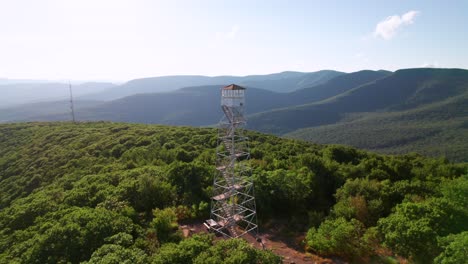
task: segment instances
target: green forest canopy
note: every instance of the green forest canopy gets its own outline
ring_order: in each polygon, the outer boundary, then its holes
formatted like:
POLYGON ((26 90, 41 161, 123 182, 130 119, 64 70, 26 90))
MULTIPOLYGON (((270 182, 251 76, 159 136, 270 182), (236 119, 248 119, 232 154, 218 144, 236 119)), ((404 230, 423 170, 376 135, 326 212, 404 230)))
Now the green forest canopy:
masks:
MULTIPOLYGON (((256 250, 243 240, 234 240, 215 242, 210 235, 197 235, 183 240, 176 223, 188 219, 205 219, 208 215, 217 140, 216 129, 96 122, 92 123, 29 123, 0 125, 0 263, 221 263, 281 263, 280 259, 269 251, 256 250)), ((292 232, 306 232, 305 245, 307 250, 325 256, 337 256, 356 262, 370 261, 383 263, 397 254, 417 263, 458 263, 467 258, 466 247, 468 227, 468 165, 451 163, 444 159, 425 158, 419 155, 385 156, 337 145, 322 146, 300 141, 279 138, 249 131, 254 184, 259 220, 262 227, 280 219, 288 219, 292 232)))

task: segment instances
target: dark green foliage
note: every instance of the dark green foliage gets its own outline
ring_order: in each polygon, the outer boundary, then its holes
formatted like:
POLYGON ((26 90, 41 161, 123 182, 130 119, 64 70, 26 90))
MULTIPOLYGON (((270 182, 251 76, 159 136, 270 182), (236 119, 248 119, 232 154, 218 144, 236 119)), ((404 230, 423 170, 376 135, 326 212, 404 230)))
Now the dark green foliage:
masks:
POLYGON ((211 179, 214 172, 201 164, 193 163, 178 162, 174 162, 169 166, 167 174, 169 175, 168 180, 173 186, 176 186, 176 190, 178 197, 181 197, 181 203, 188 205, 195 203, 199 203, 201 199, 207 200, 208 198, 204 193, 203 189, 204 185, 205 187, 212 183, 211 179))
POLYGON ((269 251, 264 251, 255 249, 249 245, 246 241, 238 239, 223 241, 219 241, 213 244, 213 239, 211 235, 203 234, 205 235, 195 235, 178 243, 169 243, 163 244, 159 250, 154 255, 152 259, 152 263, 157 264, 179 264, 202 263, 237 263, 268 264, 281 263, 281 259, 269 251))
POLYGON ((269 264, 282 263, 281 258, 268 251, 257 250, 250 246, 245 240, 237 239, 231 239, 218 242, 212 247, 198 255, 193 261, 194 264, 217 264, 221 263, 226 264, 269 264))
POLYGON ((148 257, 143 250, 136 248, 127 248, 119 245, 111 244, 105 244, 94 252, 89 260, 81 263, 86 264, 98 263, 101 264, 144 264, 148 263, 148 257))
POLYGON ((295 213, 304 210, 308 207, 302 203, 305 200, 309 200, 312 195, 314 176, 310 170, 306 168, 303 168, 297 171, 280 169, 277 170, 265 172, 254 175, 254 183, 257 190, 256 195, 259 202, 259 206, 263 212, 267 213, 269 211, 277 213, 281 212, 285 214, 295 213))
POLYGON ((153 258, 152 263, 157 264, 188 264, 192 262, 199 254, 205 251, 211 247, 213 243, 212 241, 212 237, 208 235, 195 235, 191 237, 182 241, 178 244, 172 243, 168 243, 163 245, 153 258))
POLYGON ((395 213, 388 217, 381 220, 379 223, 380 232, 384 235, 384 240, 387 245, 394 249, 397 253, 407 257, 426 257, 430 258, 429 252, 437 252, 437 243, 436 238, 438 230, 436 230, 440 222, 443 222, 449 215, 444 210, 443 206, 446 206, 447 204, 434 201, 426 203, 404 203, 398 206, 395 213))
POLYGON ((391 188, 391 184, 389 180, 380 181, 376 180, 370 180, 367 178, 359 178, 357 179, 347 181, 344 186, 339 189, 336 194, 337 203, 334 205, 332 214, 336 217, 343 217, 349 220, 354 218, 362 222, 367 226, 372 226, 376 224, 378 219, 389 214, 391 209, 396 203, 401 201, 391 188))
POLYGON ((450 235, 439 240, 439 244, 443 249, 441 254, 435 258, 434 263, 441 264, 453 264, 464 263, 468 258, 468 252, 467 248, 468 242, 468 231, 467 231, 454 235, 450 235))
POLYGON ((356 258, 360 257, 367 253, 368 249, 363 237, 365 230, 364 225, 355 219, 348 221, 343 218, 337 218, 333 220, 325 220, 318 229, 312 228, 307 232, 306 241, 307 245, 314 251, 320 254, 327 255, 338 255, 347 258, 347 257, 356 258))
POLYGON ((151 212, 155 208, 163 208, 167 206, 173 205, 176 196, 174 192, 174 187, 169 183, 165 179, 161 174, 162 172, 148 168, 146 171, 138 169, 134 172, 140 172, 137 181, 124 179, 119 186, 119 188, 121 199, 128 200, 135 209, 139 211, 151 212))
POLYGON ((466 176, 455 178, 451 175, 459 175, 466 171, 466 167, 449 166, 444 160, 426 161, 417 156, 408 156, 400 158, 391 158, 383 159, 376 157, 363 160, 353 170, 347 170, 354 176, 349 178, 343 186, 337 190, 335 196, 337 201, 332 210, 328 220, 322 223, 317 229, 313 228, 309 232, 306 241, 310 249, 316 252, 334 255, 340 255, 351 259, 361 256, 372 255, 373 250, 382 242, 396 253, 411 258, 415 261, 423 263, 429 263, 441 250, 437 243, 438 238, 454 233, 458 233, 468 229, 466 223, 468 219, 467 203, 468 183, 466 176), (356 247, 344 249, 339 247, 334 237, 343 238, 332 232, 346 229, 345 223, 353 222, 353 226, 362 232, 353 234, 354 244, 352 239, 346 238, 345 246, 356 247), (351 179, 361 174, 363 169, 372 171, 361 178, 351 179), (369 228, 367 233, 361 230, 359 226, 369 228), (373 226, 379 227, 374 230, 373 226))
POLYGON ((132 233, 134 230, 132 221, 128 218, 121 215, 105 209, 98 209, 70 207, 70 208, 47 214, 35 221, 35 224, 23 230, 15 230, 10 237, 10 242, 15 242, 16 245, 7 249, 4 254, 5 260, 14 261, 22 261, 26 263, 57 263, 70 261, 74 262, 81 261, 88 259, 94 251, 100 247, 104 242, 108 238, 115 234, 122 233, 132 233))
POLYGON ((149 226, 154 229, 159 242, 162 243, 168 242, 173 240, 177 240, 179 237, 175 234, 178 228, 176 211, 172 208, 167 208, 162 210, 158 209, 153 210, 153 218, 149 226))
POLYGON ((456 234, 467 230, 468 208, 466 201, 466 196, 468 193, 468 177, 461 177, 461 178, 445 183, 445 187, 442 193, 446 195, 442 197, 432 198, 419 202, 408 201, 396 206, 395 212, 386 218, 379 220, 378 227, 383 237, 383 242, 392 248, 397 253, 423 263, 429 261, 438 255, 441 250, 437 242, 438 239, 445 240, 443 237, 451 234, 456 234))
MULTIPOLYGON (((212 239, 204 236, 181 240, 176 221, 208 218, 212 179, 215 169, 216 130, 207 128, 170 127, 155 125, 134 125, 97 122, 93 123, 36 123, 0 125, 0 263, 77 263, 85 261, 89 263, 188 263, 208 259, 214 263, 223 260, 227 263, 274 263, 280 261, 269 252, 259 251, 240 241, 214 243, 212 239)), ((467 230, 467 197, 466 164, 453 164, 444 159, 429 159, 418 155, 392 156, 378 155, 342 146, 321 146, 247 131, 253 156, 252 165, 259 222, 264 225, 287 219, 290 231, 303 232, 313 226, 307 242, 309 250, 331 255, 339 255, 349 259, 359 259, 371 255, 384 245, 396 252, 416 259, 422 247, 434 249, 429 261, 440 254, 441 258, 450 258, 459 248, 459 240, 449 237, 467 230), (393 230, 410 230, 419 240, 415 241, 393 230), (344 245, 343 239, 353 242, 344 245), (413 229, 412 222, 419 223, 413 229)))

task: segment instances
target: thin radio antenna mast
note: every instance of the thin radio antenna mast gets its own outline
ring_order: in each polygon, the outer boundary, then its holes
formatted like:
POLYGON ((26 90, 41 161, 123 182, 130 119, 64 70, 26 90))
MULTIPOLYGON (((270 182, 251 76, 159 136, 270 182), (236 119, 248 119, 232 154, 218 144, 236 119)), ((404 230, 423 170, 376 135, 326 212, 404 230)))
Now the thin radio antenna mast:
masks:
POLYGON ((72 118, 72 122, 75 123, 76 123, 75 118, 74 107, 73 96, 71 83, 69 80, 69 84, 70 100, 70 105, 72 118))

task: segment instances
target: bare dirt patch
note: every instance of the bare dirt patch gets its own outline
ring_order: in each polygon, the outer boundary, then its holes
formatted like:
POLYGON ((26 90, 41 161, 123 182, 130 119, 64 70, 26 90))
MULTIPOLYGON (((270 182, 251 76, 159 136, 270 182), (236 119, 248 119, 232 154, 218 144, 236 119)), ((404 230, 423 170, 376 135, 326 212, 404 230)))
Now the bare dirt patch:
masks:
MULTIPOLYGON (((260 243, 257 238, 250 234, 244 235, 243 238, 249 242, 253 246, 259 249, 267 249, 272 251, 283 258, 283 263, 294 264, 307 264, 311 263, 318 264, 343 264, 347 262, 336 259, 325 258, 306 252, 305 251, 301 241, 304 239, 304 234, 297 234, 297 236, 290 236, 282 235, 279 229, 270 228, 262 231, 257 237, 261 239, 260 243)), ((198 233, 208 233, 202 221, 195 221, 197 222, 186 223, 180 227, 185 235, 188 236, 198 233)), ((225 239, 219 236, 215 239, 225 239)))

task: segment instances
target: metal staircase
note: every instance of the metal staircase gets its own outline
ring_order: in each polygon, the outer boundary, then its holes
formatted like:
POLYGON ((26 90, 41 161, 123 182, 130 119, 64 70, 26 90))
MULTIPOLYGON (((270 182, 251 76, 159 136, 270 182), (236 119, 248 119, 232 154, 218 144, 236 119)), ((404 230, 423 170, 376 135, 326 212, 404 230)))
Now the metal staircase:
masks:
POLYGON ((218 136, 217 159, 217 172, 214 178, 211 208, 211 219, 207 220, 205 225, 211 230, 226 237, 238 237, 250 232, 256 232, 257 228, 256 210, 255 203, 253 185, 250 179, 250 170, 249 161, 250 155, 248 147, 248 138, 244 135, 244 131, 243 127, 246 122, 243 115, 244 93, 245 89, 236 85, 231 85, 223 88, 222 93, 221 107, 224 113, 224 116, 219 125, 218 136))

